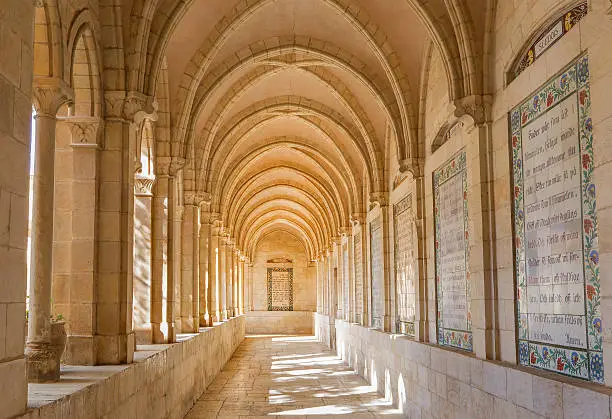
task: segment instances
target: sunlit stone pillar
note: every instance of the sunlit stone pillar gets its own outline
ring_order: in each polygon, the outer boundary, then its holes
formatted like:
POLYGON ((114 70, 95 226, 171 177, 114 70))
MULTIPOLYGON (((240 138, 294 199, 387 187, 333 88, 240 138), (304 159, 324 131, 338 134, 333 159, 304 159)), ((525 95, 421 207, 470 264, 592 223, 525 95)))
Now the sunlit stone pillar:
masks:
POLYGON ((247 303, 247 312, 253 311, 254 309, 253 292, 254 294, 253 287, 253 276, 254 266, 250 258, 247 262, 247 295, 246 299, 247 303))
POLYGON ((240 309, 239 286, 240 288, 239 279, 240 276, 239 271, 239 262, 240 264, 239 255, 239 251, 234 247, 233 256, 233 282, 232 286, 233 300, 233 310, 234 316, 240 315, 240 309))
POLYGON ((239 305, 239 314, 241 315, 245 314, 245 306, 244 302, 245 292, 245 260, 244 256, 240 256, 239 263, 239 284, 238 288, 239 302, 238 307, 239 305))
POLYGON ((137 175, 135 182, 135 218, 134 257, 134 312, 133 316, 134 328, 137 344, 144 344, 152 343, 151 315, 152 255, 151 249, 152 239, 151 231, 152 227, 152 214, 154 177, 137 175))
POLYGON ((225 250, 225 267, 226 283, 225 281, 226 289, 226 302, 227 318, 234 317, 235 315, 234 311, 233 296, 233 286, 234 280, 233 275, 235 270, 234 267, 233 242, 229 237, 226 241, 225 250))
POLYGON ((199 297, 199 322, 200 326, 209 326, 211 313, 209 303, 210 283, 210 275, 209 271, 210 267, 210 247, 212 223, 210 212, 205 211, 201 205, 200 210, 199 251, 199 297))
POLYGON ((154 343, 170 343, 175 341, 176 336, 174 310, 175 300, 175 271, 174 267, 175 259, 175 218, 177 214, 177 205, 175 193, 176 189, 176 173, 184 166, 184 158, 158 157, 157 162, 157 178, 154 190, 153 205, 153 263, 152 310, 151 319, 154 343))
POLYGON ((197 202, 197 195, 192 192, 185 192, 185 207, 182 225, 182 246, 181 251, 182 269, 181 304, 182 332, 196 333, 199 329, 199 322, 200 318, 199 313, 199 202, 197 202))
POLYGON ((219 228, 219 224, 218 217, 210 213, 210 218, 211 226, 209 232, 209 260, 208 273, 209 277, 208 282, 208 295, 207 293, 209 312, 209 321, 208 325, 212 326, 214 322, 218 322, 222 320, 221 298, 220 292, 221 288, 220 283, 220 257, 219 253, 220 249, 219 228))
POLYGON ((220 320, 228 320, 227 289, 226 283, 227 279, 227 274, 226 241, 227 239, 221 231, 219 238, 218 253, 218 274, 219 278, 218 283, 218 297, 220 301, 219 305, 221 313, 220 320))
POLYGON ((34 154, 33 194, 31 232, 30 291, 28 333, 26 352, 28 382, 46 382, 59 380, 59 360, 50 346, 51 291, 54 208, 55 146, 56 114, 60 107, 71 99, 72 93, 70 89, 61 79, 34 79, 34 96, 36 112, 36 140, 34 154))

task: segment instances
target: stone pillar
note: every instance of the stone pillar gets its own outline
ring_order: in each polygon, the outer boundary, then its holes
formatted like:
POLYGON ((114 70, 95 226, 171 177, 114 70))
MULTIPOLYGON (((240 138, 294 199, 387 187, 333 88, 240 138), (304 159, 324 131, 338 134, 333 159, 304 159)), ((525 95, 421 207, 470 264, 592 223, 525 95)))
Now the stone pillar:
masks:
POLYGON ((239 308, 239 314, 241 315, 245 314, 245 306, 244 302, 245 290, 245 260, 242 255, 239 260, 239 283, 238 288, 239 302, 238 306, 239 308))
MULTIPOLYGON (((174 294, 174 302, 173 307, 175 323, 175 333, 184 333, 184 328, 182 318, 182 288, 183 284, 182 275, 182 224, 184 212, 184 206, 181 205, 180 191, 181 187, 182 177, 178 176, 172 177, 174 198, 170 202, 174 209, 174 217, 172 225, 172 235, 168 245, 172 250, 168 262, 173 274, 174 294)), ((191 306, 186 310, 191 313, 191 306)))
POLYGON ((225 246, 226 237, 221 233, 219 237, 218 246, 218 257, 217 261, 218 265, 218 298, 220 298, 219 307, 220 307, 221 315, 220 320, 223 321, 228 319, 227 292, 227 288, 226 283, 227 279, 226 270, 227 261, 226 254, 226 244, 225 246))
POLYGON ((247 262, 247 294, 246 298, 247 306, 247 312, 254 311, 253 296, 253 273, 254 265, 249 259, 247 262))
POLYGON ((239 262, 240 264, 239 256, 239 252, 235 247, 233 250, 233 281, 232 285, 233 299, 233 312, 234 316, 239 316, 240 314, 239 287, 240 289, 239 278, 239 262))
POLYGON ((55 134, 62 137, 56 139, 56 161, 63 163, 56 171, 54 217, 54 235, 52 297, 52 313, 56 315, 61 314, 65 319, 66 323, 67 341, 62 363, 75 365, 95 365, 97 361, 95 341, 96 329, 96 316, 95 307, 97 300, 95 290, 98 264, 97 243, 99 236, 99 196, 98 192, 100 148, 103 120, 99 118, 89 117, 70 117, 59 120, 55 134))
POLYGON ((176 172, 182 168, 184 160, 180 158, 159 157, 156 162, 157 179, 155 184, 153 202, 153 253, 151 313, 151 319, 154 343, 169 343, 174 342, 176 337, 174 311, 175 295, 174 272, 174 236, 176 211, 175 184, 176 172))
POLYGON ((189 192, 185 192, 185 207, 182 225, 182 250, 181 254, 182 266, 181 306, 182 332, 197 333, 199 329, 199 229, 199 203, 197 203, 195 193, 189 192))
POLYGON ((214 214, 210 214, 209 246, 208 251, 209 251, 208 282, 208 293, 207 293, 209 313, 208 325, 213 326, 214 322, 218 322, 222 320, 220 285, 219 251, 220 247, 219 232, 219 222, 214 214))
POLYGON ((153 176, 136 175, 135 184, 135 212, 134 216, 135 222, 134 253, 134 312, 133 323, 137 344, 149 344, 153 342, 151 319, 152 307, 151 303, 152 291, 152 244, 153 240, 152 233, 153 189, 155 180, 153 176))
POLYGON ((54 205, 55 147, 56 114, 60 107, 70 100, 71 90, 61 79, 36 79, 34 83, 34 96, 36 104, 36 138, 34 154, 33 196, 32 208, 30 276, 28 338, 25 352, 26 356, 28 382, 51 382, 59 380, 59 358, 50 346, 51 288, 52 277, 54 205))
POLYGON ((235 315, 234 311, 233 296, 233 286, 234 280, 233 276, 234 272, 234 268, 233 264, 234 260, 233 253, 233 245, 232 240, 228 238, 226 242, 225 249, 225 270, 226 280, 225 284, 226 288, 226 304, 227 318, 234 317, 235 315))
POLYGON ((208 326, 210 316, 208 303, 209 283, 209 262, 210 254, 209 250, 211 227, 210 213, 206 212, 200 207, 199 244, 199 267, 198 284, 199 320, 199 326, 208 326))

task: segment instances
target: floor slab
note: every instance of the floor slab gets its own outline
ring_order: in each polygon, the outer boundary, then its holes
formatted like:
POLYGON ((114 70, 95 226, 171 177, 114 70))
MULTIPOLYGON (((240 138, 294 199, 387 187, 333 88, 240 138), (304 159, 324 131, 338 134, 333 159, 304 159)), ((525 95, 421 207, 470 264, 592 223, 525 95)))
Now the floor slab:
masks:
POLYGON ((352 418, 403 417, 375 389, 353 371, 334 353, 311 336, 248 336, 226 366, 188 414, 185 419, 228 418, 267 418, 274 417, 320 418, 343 416, 352 418))

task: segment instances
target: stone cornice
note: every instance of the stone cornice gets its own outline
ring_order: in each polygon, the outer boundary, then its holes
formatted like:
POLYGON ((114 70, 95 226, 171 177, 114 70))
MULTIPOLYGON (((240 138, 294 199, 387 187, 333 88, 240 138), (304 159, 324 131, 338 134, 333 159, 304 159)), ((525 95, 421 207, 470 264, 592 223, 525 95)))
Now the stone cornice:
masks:
POLYGON ((60 107, 65 104, 70 104, 74 102, 74 91, 69 85, 60 78, 50 77, 35 77, 33 81, 33 101, 37 116, 43 116, 55 118, 60 107))

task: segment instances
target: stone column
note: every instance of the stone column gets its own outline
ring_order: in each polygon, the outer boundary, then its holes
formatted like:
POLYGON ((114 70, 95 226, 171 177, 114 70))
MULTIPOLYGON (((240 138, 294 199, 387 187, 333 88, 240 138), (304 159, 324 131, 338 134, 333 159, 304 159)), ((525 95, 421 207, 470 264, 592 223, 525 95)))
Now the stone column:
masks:
POLYGON ((254 266, 251 260, 247 260, 247 295, 246 299, 247 305, 247 312, 254 311, 253 296, 253 272, 254 266))
POLYGON ((152 233, 153 188, 155 180, 153 176, 136 175, 135 184, 135 218, 134 257, 134 317, 133 322, 137 344, 149 344, 153 342, 151 321, 152 271, 152 233))
POLYGON ((239 260, 239 282, 238 286, 239 304, 238 303, 239 311, 239 315, 245 314, 245 307, 244 303, 245 289, 245 259, 242 255, 239 260))
POLYGON ((233 250, 233 242, 229 237, 226 242, 225 251, 225 256, 226 294, 226 302, 227 318, 234 317, 235 315, 234 311, 233 296, 233 289, 234 277, 233 279, 234 270, 233 261, 234 263, 233 250))
POLYGON ((36 111, 36 138, 34 154, 33 198, 32 207, 30 276, 28 336, 25 353, 26 355, 28 382, 50 382, 59 380, 59 358, 50 346, 51 291, 54 207, 55 149, 56 114, 60 107, 70 100, 72 93, 67 85, 59 79, 36 79, 34 83, 34 95, 36 111))
POLYGON ((239 269, 239 262, 240 264, 239 256, 239 252, 235 247, 233 250, 233 282, 232 286, 233 298, 233 310, 234 316, 239 316, 240 314, 239 287, 240 289, 239 276, 240 278, 239 269))
POLYGON ((208 326, 210 316, 208 303, 209 283, 209 260, 210 254, 209 250, 211 225, 210 213, 205 211, 200 206, 199 246, 199 273, 198 277, 199 285, 198 295, 199 307, 199 322, 200 326, 208 326))
POLYGON ((176 337, 174 311, 175 295, 174 272, 174 220, 176 216, 175 175, 182 167, 184 160, 180 158, 159 157, 156 162, 157 179, 155 184, 153 202, 153 253, 151 313, 151 319, 154 343, 169 343, 174 342, 176 337))
POLYGON ((221 289, 220 284, 219 251, 220 246, 219 233, 219 222, 215 214, 210 214, 209 246, 208 287, 208 292, 207 296, 208 300, 209 316, 209 326, 213 326, 214 322, 219 322, 222 318, 222 314, 220 306, 221 302, 220 289, 221 289))
POLYGON ((220 320, 223 321, 228 319, 227 292, 227 288, 226 283, 227 279, 226 270, 227 261, 226 254, 226 238, 221 231, 218 241, 218 257, 217 261, 218 267, 218 298, 220 298, 219 307, 220 307, 221 315, 220 320))
POLYGON ((182 272, 181 303, 182 331, 185 332, 197 333, 199 329, 200 313, 199 295, 200 297, 199 264, 199 204, 196 193, 188 192, 185 195, 185 208, 182 226, 182 272))

